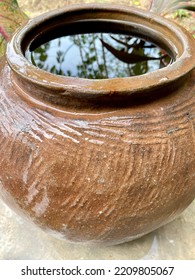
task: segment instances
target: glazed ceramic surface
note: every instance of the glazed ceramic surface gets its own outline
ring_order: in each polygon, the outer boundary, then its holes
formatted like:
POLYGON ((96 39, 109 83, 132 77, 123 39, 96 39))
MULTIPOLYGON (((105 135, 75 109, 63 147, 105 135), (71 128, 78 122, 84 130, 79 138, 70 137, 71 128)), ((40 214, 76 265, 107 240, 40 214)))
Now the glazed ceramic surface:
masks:
POLYGON ((17 31, 8 45, 6 58, 2 60, 0 78, 0 116, 1 120, 0 131, 1 154, 0 163, 0 196, 13 209, 37 224, 50 233, 74 242, 86 242, 108 244, 122 243, 139 237, 159 227, 175 218, 191 203, 195 196, 195 180, 194 176, 195 162, 194 122, 195 111, 194 86, 195 71, 194 40, 180 27, 151 13, 127 7, 103 5, 84 5, 65 8, 31 20, 26 26, 17 31), (58 76, 43 71, 30 64, 24 56, 26 50, 48 40, 56 30, 55 36, 60 36, 62 28, 70 28, 76 32, 116 30, 149 38, 166 49, 175 60, 173 64, 163 69, 137 77, 94 80, 58 76))

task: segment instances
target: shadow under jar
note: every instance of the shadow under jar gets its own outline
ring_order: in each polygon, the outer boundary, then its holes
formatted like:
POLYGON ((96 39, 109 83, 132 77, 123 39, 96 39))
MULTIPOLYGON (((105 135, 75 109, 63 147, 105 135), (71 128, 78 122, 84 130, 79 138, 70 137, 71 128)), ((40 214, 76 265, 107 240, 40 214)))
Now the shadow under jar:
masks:
POLYGON ((0 196, 12 209, 34 222, 47 232, 70 241, 111 245, 132 240, 150 232, 174 219, 191 203, 195 196, 195 148, 194 135, 195 99, 194 94, 195 66, 194 41, 184 29, 171 22, 152 13, 121 5, 93 5, 70 6, 38 17, 30 21, 15 33, 8 45, 7 52, 0 69, 0 117, 1 121, 0 130, 1 155, 0 166, 0 196), (166 51, 172 59, 172 64, 150 73, 132 77, 117 77, 109 79, 91 79, 56 75, 40 69, 27 60, 28 53, 50 40, 64 36, 100 32, 133 36, 150 42, 166 51))

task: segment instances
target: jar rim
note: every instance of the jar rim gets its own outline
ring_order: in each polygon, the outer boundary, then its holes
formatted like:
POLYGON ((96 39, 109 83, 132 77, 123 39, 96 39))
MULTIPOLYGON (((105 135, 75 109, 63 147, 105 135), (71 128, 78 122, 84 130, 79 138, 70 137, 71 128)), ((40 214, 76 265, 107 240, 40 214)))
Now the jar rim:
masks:
POLYGON ((10 41, 7 46, 6 55, 8 63, 15 75, 26 82, 30 82, 49 91, 57 92, 62 96, 70 95, 79 98, 84 97, 89 99, 99 96, 130 95, 134 95, 138 92, 145 90, 156 89, 175 81, 186 75, 194 68, 195 62, 195 55, 193 51, 194 45, 194 40, 185 29, 170 21, 151 12, 128 6, 120 5, 98 4, 83 4, 70 6, 49 12, 31 20, 24 26, 17 30, 10 41), (155 36, 161 38, 160 40, 164 40, 164 44, 174 53, 175 61, 170 65, 164 68, 143 75, 130 77, 102 79, 90 79, 74 77, 61 76, 50 73, 40 69, 29 62, 24 55, 24 49, 32 42, 32 38, 43 32, 44 28, 50 29, 52 25, 56 28, 62 19, 72 21, 77 21, 87 18, 95 19, 123 21, 125 25, 130 22, 136 26, 138 34, 147 31, 155 36))

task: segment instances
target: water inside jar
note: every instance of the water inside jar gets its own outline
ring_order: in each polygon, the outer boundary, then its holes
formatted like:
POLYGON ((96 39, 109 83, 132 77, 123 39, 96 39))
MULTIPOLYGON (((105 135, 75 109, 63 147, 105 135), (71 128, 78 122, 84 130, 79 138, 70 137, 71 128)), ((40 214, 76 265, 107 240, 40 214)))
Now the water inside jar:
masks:
POLYGON ((39 68, 54 74, 68 76, 92 79, 100 79, 120 77, 125 77, 141 75, 168 66, 172 61, 172 59, 164 50, 148 41, 128 35, 107 33, 89 33, 87 34, 82 34, 66 36, 54 39, 40 46, 34 50, 26 53, 26 58, 39 68))

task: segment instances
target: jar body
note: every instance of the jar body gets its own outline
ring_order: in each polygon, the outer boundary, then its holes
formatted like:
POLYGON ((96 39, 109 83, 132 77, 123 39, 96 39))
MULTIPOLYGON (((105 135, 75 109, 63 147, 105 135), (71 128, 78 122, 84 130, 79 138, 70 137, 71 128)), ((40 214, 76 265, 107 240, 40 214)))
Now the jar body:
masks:
POLYGON ((194 63, 195 59, 193 51, 194 41, 182 30, 163 19, 143 11, 109 6, 95 5, 69 8, 31 22, 23 29, 16 32, 8 46, 7 59, 3 59, 0 68, 0 154, 0 197, 14 210, 35 223, 47 232, 70 241, 112 245, 132 240, 152 231, 177 217, 195 198, 195 143, 194 139, 195 115, 195 78, 194 63), (105 26, 101 21, 104 17, 107 24, 114 19, 114 26, 120 30, 124 25, 143 35, 146 31, 157 40, 159 36, 163 46, 168 45, 176 60, 171 66, 139 77, 94 81, 85 79, 61 77, 47 73, 29 64, 24 57, 26 46, 31 43, 33 34, 44 35, 44 28, 50 27, 53 35, 53 26, 65 25, 78 20, 79 24, 84 18, 84 23, 91 18, 96 27, 96 18, 100 18, 100 27, 105 26))
POLYGON ((195 158, 194 125, 194 82, 192 72, 183 85, 165 97, 152 102, 135 106, 107 111, 103 113, 96 111, 89 115, 69 112, 58 113, 53 109, 44 110, 36 107, 22 99, 18 93, 20 89, 13 85, 9 66, 5 62, 1 70, 1 77, 8 77, 1 80, 1 101, 0 106, 1 124, 0 131, 1 153, 0 171, 1 181, 1 197, 13 208, 18 208, 29 218, 46 230, 68 240, 79 242, 85 242, 115 244, 131 240, 149 232, 155 229, 176 217, 188 206, 195 196, 195 180, 194 176, 195 158))

